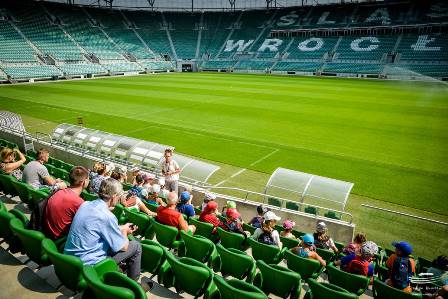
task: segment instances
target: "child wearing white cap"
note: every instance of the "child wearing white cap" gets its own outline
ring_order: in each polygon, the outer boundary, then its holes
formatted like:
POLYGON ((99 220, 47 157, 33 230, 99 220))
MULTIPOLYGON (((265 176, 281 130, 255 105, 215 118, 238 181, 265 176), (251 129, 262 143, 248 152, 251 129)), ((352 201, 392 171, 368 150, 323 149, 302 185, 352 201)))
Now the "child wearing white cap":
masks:
POLYGON ((279 234, 277 230, 275 230, 275 225, 281 218, 277 216, 273 211, 269 211, 264 214, 264 221, 261 228, 257 228, 252 236, 253 239, 261 243, 278 246, 280 248, 282 247, 282 243, 281 243, 279 234))
POLYGON ((205 211, 204 210, 207 206, 208 202, 213 201, 216 199, 216 195, 215 194, 210 192, 206 192, 204 198, 203 202, 201 206, 201 211, 205 211))

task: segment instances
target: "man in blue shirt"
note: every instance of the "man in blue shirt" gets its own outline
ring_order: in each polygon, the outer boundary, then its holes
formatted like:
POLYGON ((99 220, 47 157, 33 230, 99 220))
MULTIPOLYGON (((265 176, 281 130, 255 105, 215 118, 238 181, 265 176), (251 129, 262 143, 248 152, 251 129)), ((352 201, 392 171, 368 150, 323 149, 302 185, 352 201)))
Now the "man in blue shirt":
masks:
MULTIPOLYGON (((134 240, 129 242, 127 236, 138 228, 129 223, 119 226, 116 218, 109 209, 117 204, 123 191, 121 183, 114 179, 108 178, 101 183, 99 191, 99 199, 90 202, 86 202, 81 205, 74 217, 68 236, 64 251, 65 254, 77 256, 87 265, 93 265, 109 257, 115 260, 118 264, 125 263, 127 267, 127 275, 131 278, 137 281, 140 275, 142 250, 140 243, 134 240)), ((149 286, 142 285, 146 291, 149 286)))

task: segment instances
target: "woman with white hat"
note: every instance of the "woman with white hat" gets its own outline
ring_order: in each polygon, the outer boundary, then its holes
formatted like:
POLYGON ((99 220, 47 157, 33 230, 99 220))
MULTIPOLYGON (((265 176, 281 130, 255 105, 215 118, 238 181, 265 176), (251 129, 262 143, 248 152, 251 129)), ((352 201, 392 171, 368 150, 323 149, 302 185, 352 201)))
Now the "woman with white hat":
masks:
POLYGON ((277 230, 275 230, 275 225, 281 218, 277 216, 274 212, 269 211, 264 214, 264 221, 261 228, 257 228, 252 236, 253 239, 259 242, 270 245, 275 245, 281 248, 283 244, 281 243, 279 234, 277 230))

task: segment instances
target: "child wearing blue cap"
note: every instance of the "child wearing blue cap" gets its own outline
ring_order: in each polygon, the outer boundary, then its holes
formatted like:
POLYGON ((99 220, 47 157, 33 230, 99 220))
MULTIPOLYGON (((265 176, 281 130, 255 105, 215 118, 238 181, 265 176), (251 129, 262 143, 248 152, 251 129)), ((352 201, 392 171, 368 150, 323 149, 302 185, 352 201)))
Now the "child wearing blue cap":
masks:
POLYGON ((193 205, 191 204, 192 196, 189 191, 183 191, 180 196, 180 198, 179 202, 176 207, 177 211, 185 215, 189 218, 195 216, 195 211, 193 205))
POLYGON ((415 271, 415 260, 410 256, 413 250, 412 246, 408 242, 403 241, 399 242, 393 242, 392 244, 395 248, 395 253, 390 256, 386 262, 386 265, 389 270, 389 279, 385 280, 387 284, 393 287, 404 291, 405 292, 411 293, 412 289, 410 283, 410 278, 414 275, 415 271))
POLYGON ((292 252, 298 255, 303 258, 308 258, 318 260, 321 265, 325 267, 327 265, 326 264, 325 260, 320 257, 320 255, 315 252, 314 242, 314 238, 312 234, 306 234, 300 237, 301 241, 301 242, 298 246, 291 249, 292 252))

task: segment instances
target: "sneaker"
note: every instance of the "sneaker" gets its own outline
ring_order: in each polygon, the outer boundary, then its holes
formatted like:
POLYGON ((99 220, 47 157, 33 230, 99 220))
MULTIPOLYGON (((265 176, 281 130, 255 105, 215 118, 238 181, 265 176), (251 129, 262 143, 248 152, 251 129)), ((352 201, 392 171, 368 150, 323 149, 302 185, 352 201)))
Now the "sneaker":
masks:
POLYGON ((146 292, 144 293, 151 291, 153 289, 154 285, 155 284, 151 281, 144 282, 142 281, 141 280, 140 285, 143 289, 146 292))

